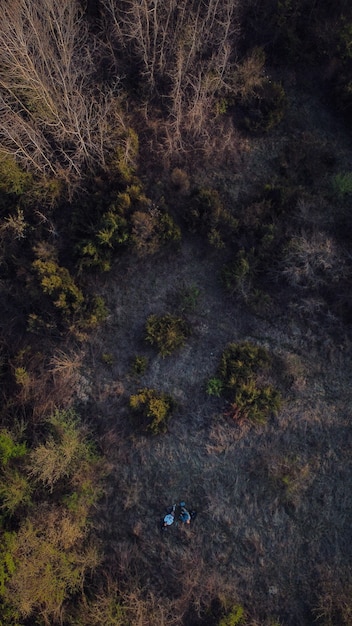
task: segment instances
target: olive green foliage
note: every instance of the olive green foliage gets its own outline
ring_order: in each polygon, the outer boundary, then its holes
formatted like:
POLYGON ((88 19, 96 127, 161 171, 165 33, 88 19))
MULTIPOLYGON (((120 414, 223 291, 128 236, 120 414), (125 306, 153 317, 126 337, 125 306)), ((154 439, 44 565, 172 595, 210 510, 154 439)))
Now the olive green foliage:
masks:
POLYGON ((236 255, 233 261, 224 265, 222 272, 222 278, 224 285, 227 290, 232 295, 236 293, 242 296, 245 300, 249 300, 250 298, 253 281, 255 277, 258 261, 254 254, 254 250, 251 250, 247 253, 244 249, 240 249, 236 255))
POLYGON ((334 176, 332 180, 333 189, 338 198, 343 199, 347 196, 350 196, 352 193, 352 172, 347 172, 345 173, 339 173, 334 176))
POLYGON ((99 220, 92 228, 93 231, 89 238, 82 238, 77 245, 77 250, 79 257, 79 267, 81 271, 85 268, 97 268, 103 271, 110 271, 113 253, 118 247, 127 242, 129 236, 128 229, 128 224, 118 203, 111 205, 109 209, 103 213, 99 220))
POLYGON ((188 212, 185 217, 188 226, 191 231, 205 234, 210 244, 214 247, 219 249, 223 248, 228 240, 237 230, 238 226, 238 222, 234 216, 226 209, 218 191, 210 188, 199 188, 193 192, 190 198, 188 212))
POLYGON ((139 140, 137 132, 132 127, 126 129, 124 135, 121 137, 122 141, 122 145, 117 145, 116 152, 111 162, 111 166, 112 170, 116 170, 121 183, 127 185, 131 184, 135 178, 136 160, 138 156, 139 148, 139 140), (122 146, 124 141, 126 148, 122 146))
POLYGON ((20 526, 18 532, 6 533, 0 568, 3 572, 4 585, 2 595, 7 602, 11 603, 23 618, 30 616, 37 609, 46 619, 48 624, 59 622, 63 604, 68 594, 78 591, 81 586, 86 570, 97 565, 99 556, 94 548, 81 546, 85 530, 77 528, 72 517, 63 511, 48 508, 43 517, 27 518, 20 526))
POLYGON ((284 116, 286 108, 286 95, 282 86, 274 81, 267 80, 255 89, 250 99, 243 103, 244 114, 243 123, 246 129, 254 133, 265 133, 269 131, 280 123, 284 116))
POLYGON ((145 372, 147 368, 148 364, 148 359, 146 356, 142 355, 136 355, 133 360, 131 366, 131 371, 133 375, 138 376, 142 376, 145 372))
POLYGON ((146 325, 146 341, 151 344, 156 346, 161 356, 164 357, 169 355, 177 349, 181 347, 185 344, 186 340, 190 333, 189 325, 184 318, 172 315, 168 313, 162 316, 154 315, 150 315, 147 320, 146 325))
POLYGON ((95 455, 90 442, 86 439, 84 431, 80 425, 77 416, 73 410, 56 411, 47 422, 51 432, 45 442, 40 444, 31 451, 29 461, 29 474, 52 491, 56 483, 63 479, 72 478, 78 472, 82 472, 84 467, 89 467, 94 461, 95 455))
POLYGON ((20 469, 21 461, 27 455, 27 447, 25 442, 19 443, 14 435, 8 430, 4 429, 0 431, 0 464, 1 468, 0 475, 0 508, 3 513, 13 515, 19 507, 30 503, 32 489, 27 478, 20 469))
POLYGON ((224 383, 226 389, 232 390, 239 384, 243 383, 252 378, 255 373, 268 367, 270 360, 269 355, 266 349, 247 342, 237 344, 233 343, 229 344, 222 354, 218 370, 219 377, 224 383))
POLYGON ((27 448, 25 443, 18 443, 15 439, 14 435, 8 430, 2 429, 0 432, 0 462, 3 467, 7 466, 12 459, 16 459, 22 457, 26 454, 27 448))
POLYGON ((130 213, 139 207, 148 205, 148 200, 143 192, 142 186, 138 179, 133 177, 130 185, 112 182, 107 189, 93 186, 91 195, 74 204, 71 229, 76 243, 75 247, 78 268, 81 273, 90 268, 109 272, 115 254, 124 248, 129 241, 131 232, 130 213))
POLYGON ((191 316, 197 310, 201 295, 201 291, 197 285, 192 283, 180 283, 182 284, 168 294, 168 303, 171 308, 181 316, 191 316))
POLYGON ((1 473, 0 480, 0 507, 3 512, 11 516, 21 507, 29 505, 31 502, 31 497, 33 489, 27 476, 22 472, 14 468, 7 468, 1 473))
POLYGON ((108 310, 106 306, 104 298, 100 296, 93 296, 86 304, 84 314, 84 318, 80 322, 82 327, 87 329, 91 329, 97 327, 101 322, 105 321, 108 315, 108 310))
POLYGON ((38 257, 32 264, 34 270, 39 279, 43 293, 49 295, 54 305, 62 314, 64 321, 70 321, 73 315, 81 311, 82 306, 84 302, 84 296, 81 290, 76 284, 68 269, 62 266, 58 263, 54 249, 43 246, 38 246, 35 250, 38 257))
POLYGON ((154 435, 161 433, 166 432, 169 419, 175 407, 175 403, 172 397, 165 393, 159 392, 153 389, 146 388, 139 390, 137 394, 130 396, 130 407, 138 417, 143 430, 154 435))
POLYGON ((217 377, 213 377, 208 380, 207 384, 206 389, 207 394, 211 396, 219 397, 223 394, 224 384, 222 379, 217 377))
POLYGON ((39 280, 43 294, 50 296, 46 308, 42 307, 39 314, 39 307, 42 301, 36 302, 35 306, 38 311, 30 314, 28 320, 28 328, 31 332, 40 333, 55 326, 53 318, 53 310, 50 305, 54 306, 54 311, 58 314, 57 321, 69 328, 78 335, 83 331, 94 328, 100 323, 106 319, 107 311, 104 300, 101 296, 86 296, 76 281, 76 277, 71 274, 67 268, 59 264, 56 251, 53 247, 46 244, 40 243, 34 249, 37 258, 33 261, 32 266, 36 276, 39 280))
POLYGON ((26 619, 36 614, 41 614, 45 624, 61 623, 63 605, 69 595, 81 590, 86 571, 98 566, 99 556, 96 547, 87 541, 87 531, 89 527, 89 513, 100 494, 100 481, 102 474, 100 462, 77 415, 71 410, 54 413, 45 425, 48 432, 43 442, 28 450, 24 444, 18 444, 11 432, 3 430, 0 438, 2 469, 0 480, 0 499, 2 512, 8 514, 2 521, 6 524, 9 516, 16 515, 17 522, 14 528, 4 530, 1 538, 0 559, 0 622, 16 625, 15 617, 26 619), (55 497, 51 494, 55 485, 55 497))
POLYGON ((110 367, 114 364, 114 357, 111 353, 105 352, 101 354, 101 359, 104 364, 110 367))
POLYGON ((267 369, 270 364, 270 358, 268 352, 263 348, 247 342, 237 344, 233 343, 229 344, 222 354, 216 376, 210 379, 207 384, 207 394, 216 396, 225 395, 229 403, 229 408, 225 413, 235 419, 245 418, 255 422, 264 422, 269 415, 278 411, 281 405, 280 393, 270 385, 265 386, 257 384, 257 375, 267 369))
POLYGON ((242 383, 235 391, 234 398, 230 405, 228 414, 235 419, 240 418, 245 418, 258 423, 265 423, 267 416, 271 413, 277 413, 281 405, 281 400, 280 395, 272 386, 257 387, 256 383, 252 378, 246 382, 242 383))
POLYGON ((96 597, 89 601, 86 598, 80 607, 80 611, 74 622, 75 626, 132 626, 126 615, 126 611, 119 598, 118 591, 113 589, 112 591, 102 592, 98 593, 96 597))
POLYGON ((226 615, 219 620, 218 626, 239 626, 245 624, 245 615, 243 607, 239 605, 234 605, 226 615))
POLYGON ((12 156, 4 155, 0 157, 0 191, 10 194, 15 194, 20 196, 26 192, 30 188, 33 183, 33 178, 31 174, 22 170, 12 156))

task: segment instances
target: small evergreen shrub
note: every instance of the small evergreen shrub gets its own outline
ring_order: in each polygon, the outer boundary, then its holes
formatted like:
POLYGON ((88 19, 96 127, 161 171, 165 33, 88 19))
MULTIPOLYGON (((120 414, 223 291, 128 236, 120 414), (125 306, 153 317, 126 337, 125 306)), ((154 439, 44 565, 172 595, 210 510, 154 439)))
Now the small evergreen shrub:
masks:
POLYGON ((245 418, 258 423, 264 423, 269 414, 278 412, 281 405, 281 397, 279 392, 270 385, 264 386, 257 384, 257 375, 269 367, 270 361, 269 353, 263 348, 247 342, 238 344, 234 343, 229 344, 222 354, 216 375, 207 382, 207 394, 219 397, 224 394, 229 403, 229 409, 224 413, 235 419, 245 418))
POLYGON ((101 358, 102 362, 109 367, 112 367, 114 363, 114 356, 110 353, 102 353, 101 358))
POLYGON ((169 395, 149 388, 145 388, 138 391, 138 393, 130 396, 130 407, 139 419, 143 430, 150 433, 155 434, 166 432, 167 428, 167 424, 175 405, 173 398, 169 395))
POLYGON ((237 232, 238 226, 238 222, 225 207, 218 191, 210 188, 198 188, 192 195, 190 199, 190 206, 186 218, 189 229, 193 232, 201 233, 205 235, 212 246, 219 249, 225 247, 226 241, 232 235, 237 232))
POLYGON ((196 310, 200 295, 200 289, 196 285, 193 284, 189 285, 184 285, 179 291, 177 295, 178 303, 178 310, 183 314, 191 313, 196 310))
POLYGON ((256 261, 251 253, 246 253, 242 248, 236 255, 234 260, 223 267, 222 272, 222 279, 226 289, 230 294, 239 293, 246 299, 247 299, 250 292, 251 286, 256 270, 256 261))
POLYGON ((59 265, 54 256, 50 258, 39 258, 34 261, 32 265, 40 281, 41 286, 44 293, 50 295, 53 303, 56 308, 61 311, 63 317, 67 322, 75 314, 81 312, 84 301, 84 295, 73 279, 67 268, 59 265))
POLYGON ((169 355, 177 349, 181 347, 185 344, 186 340, 190 333, 189 325, 187 323, 185 319, 167 313, 163 316, 153 315, 149 316, 146 323, 146 341, 151 344, 156 346, 161 356, 164 357, 169 355))
POLYGON ((136 376, 140 376, 144 375, 148 365, 148 359, 146 356, 142 355, 136 355, 133 360, 132 363, 131 368, 132 374, 136 376))
POLYGON ((278 411, 281 405, 280 393, 270 386, 262 387, 258 387, 253 379, 249 379, 248 382, 241 383, 236 389, 233 401, 231 402, 230 409, 227 413, 234 419, 243 418, 259 423, 265 423, 267 416, 278 411))
POLYGON ((20 443, 16 442, 14 437, 7 429, 2 429, 0 432, 0 463, 3 467, 7 466, 11 459, 16 459, 23 456, 27 453, 27 448, 25 443, 20 443))
POLYGON ((286 95, 283 87, 279 84, 269 79, 265 81, 254 90, 251 98, 244 103, 244 125, 247 130, 253 133, 266 133, 282 121, 286 107, 286 95))
POLYGON ((245 615, 243 607, 239 605, 234 605, 228 613, 223 617, 219 620, 218 626, 240 626, 245 624, 245 615))
POLYGON ((224 383, 223 382, 220 378, 216 377, 211 377, 213 378, 210 378, 207 384, 206 389, 207 394, 211 396, 219 397, 222 395, 224 387, 224 383))
POLYGON ((258 370, 262 370, 268 366, 270 362, 269 353, 263 348, 247 342, 238 344, 234 343, 229 344, 222 354, 218 371, 219 377, 223 382, 226 389, 234 389, 237 385, 245 382, 252 378, 258 370))
POLYGON ((352 172, 348 172, 344 173, 339 173, 334 176, 332 180, 333 189, 338 198, 343 199, 347 196, 352 194, 352 172))

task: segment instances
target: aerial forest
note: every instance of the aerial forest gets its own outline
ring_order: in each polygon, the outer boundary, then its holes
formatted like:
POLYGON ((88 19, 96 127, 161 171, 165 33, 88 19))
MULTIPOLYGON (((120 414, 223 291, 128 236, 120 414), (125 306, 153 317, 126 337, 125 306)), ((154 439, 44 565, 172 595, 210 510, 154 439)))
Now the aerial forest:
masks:
POLYGON ((0 626, 328 626, 352 626, 352 461, 352 218, 352 4, 346 0, 2 0, 0 8, 0 626))

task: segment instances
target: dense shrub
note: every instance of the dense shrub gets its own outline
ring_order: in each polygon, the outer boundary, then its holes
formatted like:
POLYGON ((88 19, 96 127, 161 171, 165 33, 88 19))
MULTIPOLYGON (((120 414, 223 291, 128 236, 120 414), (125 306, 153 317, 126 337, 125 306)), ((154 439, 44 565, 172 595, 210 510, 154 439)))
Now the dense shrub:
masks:
POLYGON ((132 227, 132 241, 138 254, 142 256, 155 253, 164 245, 170 243, 178 243, 181 239, 181 231, 174 221, 171 215, 162 211, 158 207, 153 207, 146 211, 135 211, 131 217, 132 227))
POLYGON ((283 87, 279 84, 268 79, 255 89, 251 97, 242 103, 243 113, 243 124, 246 129, 253 133, 265 133, 269 131, 282 121, 286 107, 286 95, 283 87))
POLYGON ((156 346, 161 356, 164 357, 169 355, 178 348, 183 347, 190 332, 189 326, 185 319, 168 313, 162 316, 154 315, 149 316, 146 323, 146 341, 156 346))
POLYGON ((243 607, 239 605, 234 605, 228 613, 223 617, 219 620, 218 626, 237 626, 244 625, 245 621, 245 615, 243 607))
POLYGON ((148 364, 148 359, 146 356, 142 355, 136 355, 133 360, 131 366, 131 371, 133 375, 138 376, 142 376, 145 372, 147 368, 148 364))
POLYGON ((219 378, 224 381, 225 388, 232 390, 239 384, 243 383, 252 378, 254 374, 268 366, 270 362, 269 353, 263 348, 252 344, 248 342, 238 344, 234 343, 229 344, 222 354, 218 370, 219 378))
POLYGON ((198 188, 193 193, 190 198, 188 211, 185 218, 188 228, 193 232, 204 234, 212 246, 218 248, 223 248, 230 237, 237 231, 238 223, 236 219, 224 205, 223 201, 219 193, 216 189, 208 188, 198 188))
POLYGON ((279 392, 269 385, 265 386, 257 384, 257 375, 267 369, 270 363, 269 353, 263 348, 247 342, 239 344, 230 343, 222 354, 216 375, 207 382, 207 394, 219 397, 224 394, 229 403, 229 407, 225 414, 230 416, 234 419, 245 418, 255 422, 264 422, 270 413, 276 413, 280 407, 281 400, 279 392))
POLYGON ((158 392, 153 389, 144 388, 138 391, 138 393, 130 397, 130 407, 138 417, 143 430, 150 433, 155 434, 166 432, 167 428, 167 424, 175 405, 173 398, 169 394, 158 392))

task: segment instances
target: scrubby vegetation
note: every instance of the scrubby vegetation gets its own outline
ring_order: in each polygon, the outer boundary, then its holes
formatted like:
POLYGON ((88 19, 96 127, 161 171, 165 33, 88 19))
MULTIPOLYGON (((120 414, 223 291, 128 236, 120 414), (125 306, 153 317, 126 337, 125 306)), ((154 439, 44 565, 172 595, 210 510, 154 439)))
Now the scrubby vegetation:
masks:
POLYGON ((224 394, 228 397, 229 407, 225 413, 235 419, 247 418, 259 422, 265 422, 267 416, 278 411, 281 404, 280 393, 270 385, 257 385, 257 375, 261 370, 269 365, 269 355, 265 349, 248 343, 238 344, 228 344, 221 357, 217 375, 209 380, 207 386, 207 394, 218 396, 224 394))
POLYGON ((287 0, 164 0, 8 0, 0 5, 0 623, 8 626, 297 626, 351 626, 350 456, 352 277, 351 225, 352 7, 346 0, 325 3, 287 0), (161 534, 159 522, 168 506, 183 499, 198 513, 188 528, 176 524, 161 534))

